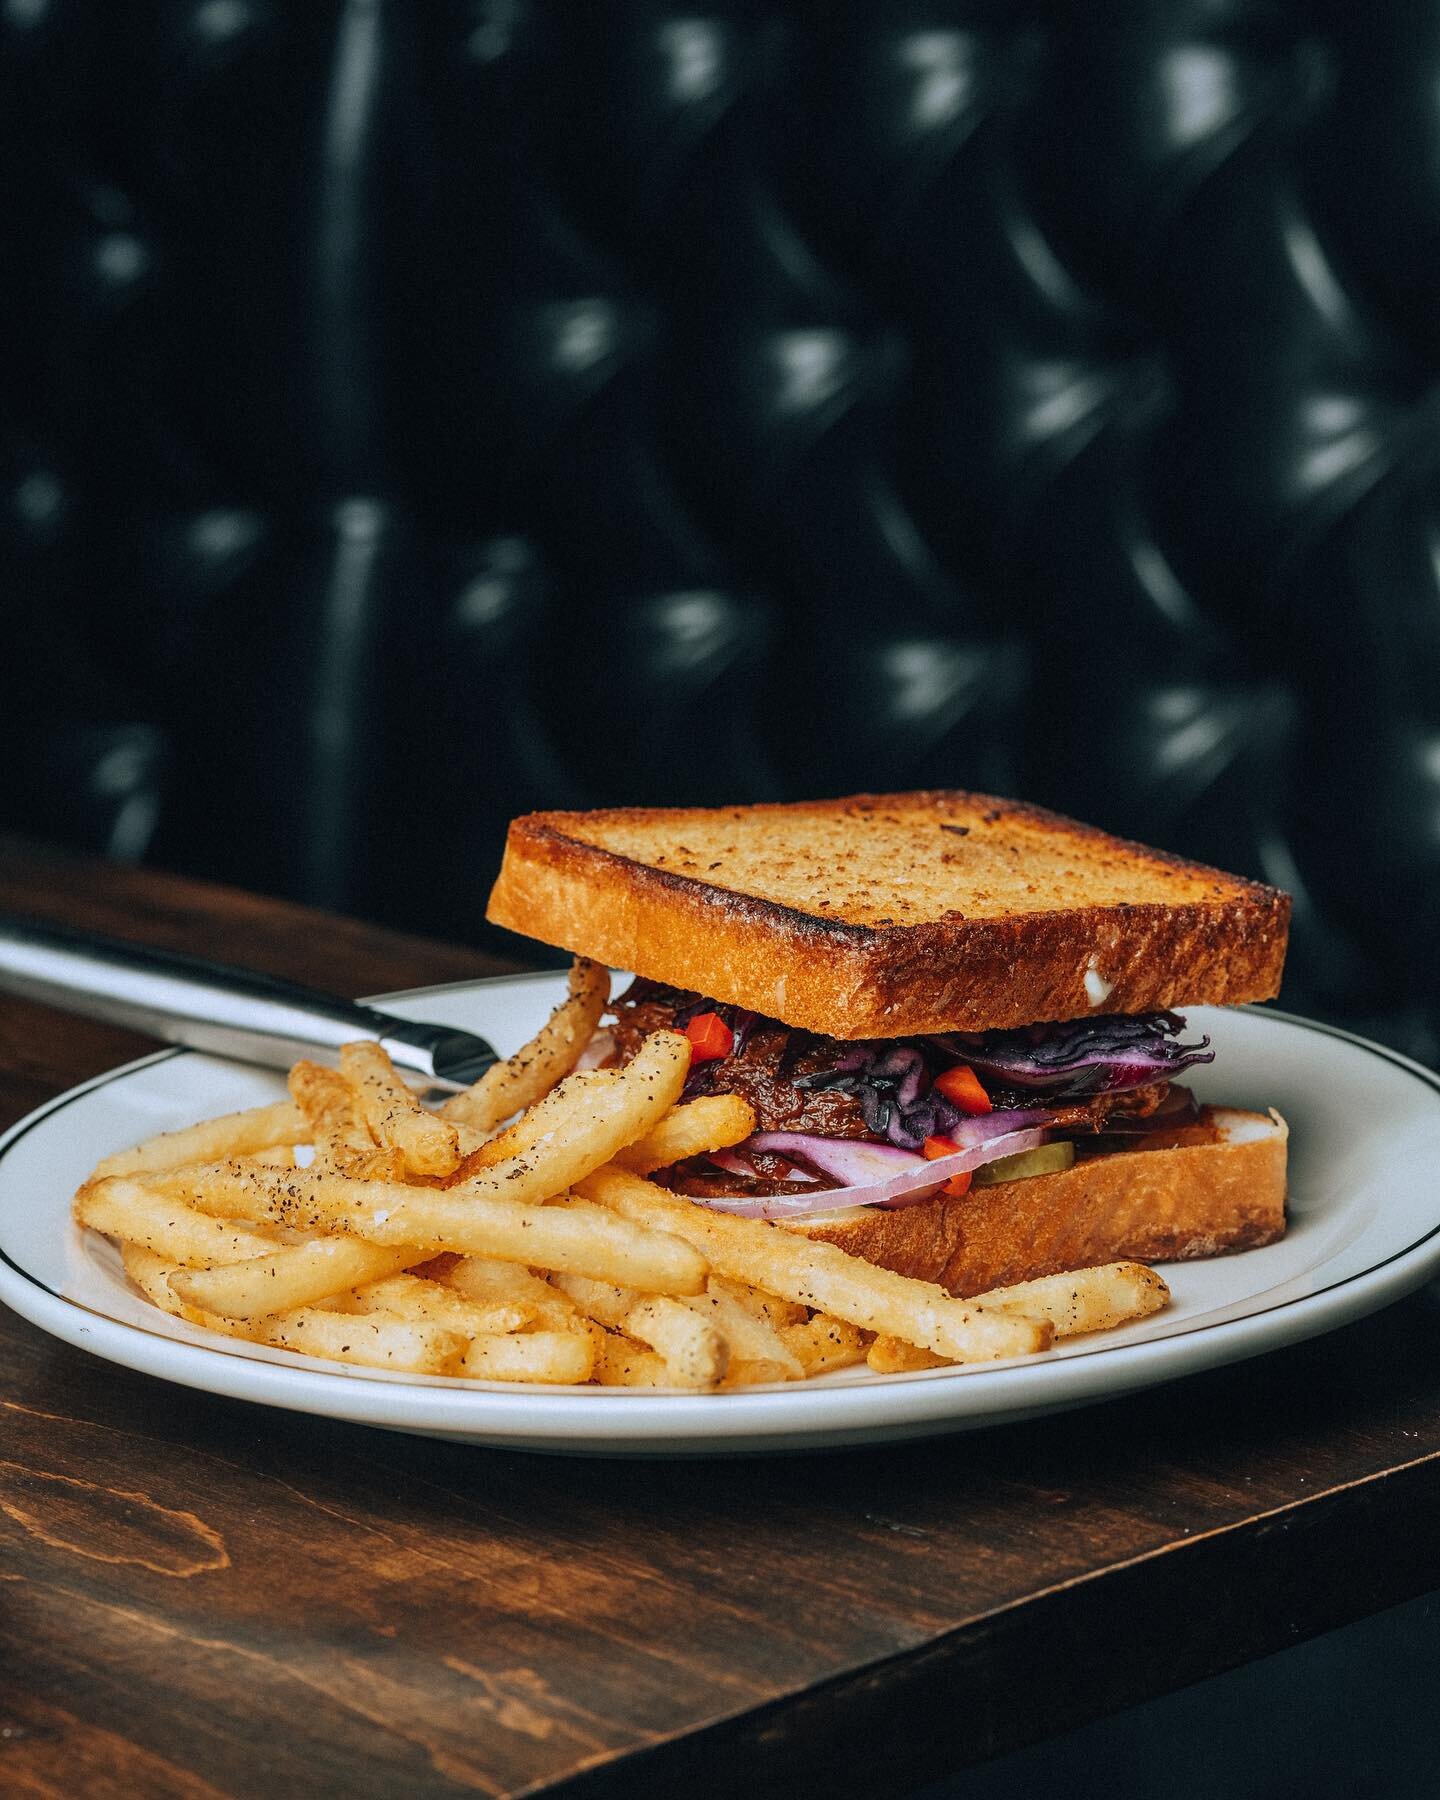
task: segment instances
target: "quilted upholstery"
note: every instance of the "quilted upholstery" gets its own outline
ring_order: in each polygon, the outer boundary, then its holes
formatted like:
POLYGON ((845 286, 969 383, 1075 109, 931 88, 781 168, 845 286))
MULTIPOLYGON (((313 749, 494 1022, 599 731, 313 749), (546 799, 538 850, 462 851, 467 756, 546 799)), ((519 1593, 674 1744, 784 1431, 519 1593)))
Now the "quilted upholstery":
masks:
POLYGON ((0 634, 7 693, 0 747, 34 771, 0 800, 0 819, 436 930, 474 934, 505 817, 533 805, 790 796, 945 782, 1015 792, 1280 883, 1298 898, 1290 1001, 1435 1056, 1440 982, 1440 13, 1388 0, 1361 7, 1222 0, 661 4, 507 0, 6 0, 0 7, 0 634))

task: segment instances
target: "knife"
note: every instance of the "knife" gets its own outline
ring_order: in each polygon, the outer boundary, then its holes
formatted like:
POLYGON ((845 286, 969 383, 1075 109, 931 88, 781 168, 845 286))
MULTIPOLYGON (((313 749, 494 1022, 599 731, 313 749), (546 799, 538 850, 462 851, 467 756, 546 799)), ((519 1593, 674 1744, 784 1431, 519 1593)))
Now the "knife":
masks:
POLYGON ((449 1092, 467 1087, 500 1058, 485 1038, 448 1026, 415 1022, 257 972, 30 920, 0 917, 0 991, 147 1033, 168 1042, 261 1066, 286 1070, 297 1059, 360 1039, 379 1040, 397 1067, 449 1092))

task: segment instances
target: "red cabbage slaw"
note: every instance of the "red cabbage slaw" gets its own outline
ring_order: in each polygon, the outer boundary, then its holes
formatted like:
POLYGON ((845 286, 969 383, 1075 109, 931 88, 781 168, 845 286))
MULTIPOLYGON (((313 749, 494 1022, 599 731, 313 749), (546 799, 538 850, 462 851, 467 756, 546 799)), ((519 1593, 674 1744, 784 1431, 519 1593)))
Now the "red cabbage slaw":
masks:
POLYGON ((1186 1028, 1183 1016, 1169 1011, 1134 1015, 1110 1015, 1003 1031, 943 1034, 932 1041, 996 1083, 1070 1097, 1121 1090, 1171 1079, 1194 1065, 1214 1061, 1207 1036, 1197 1045, 1181 1045, 1177 1035, 1186 1028))

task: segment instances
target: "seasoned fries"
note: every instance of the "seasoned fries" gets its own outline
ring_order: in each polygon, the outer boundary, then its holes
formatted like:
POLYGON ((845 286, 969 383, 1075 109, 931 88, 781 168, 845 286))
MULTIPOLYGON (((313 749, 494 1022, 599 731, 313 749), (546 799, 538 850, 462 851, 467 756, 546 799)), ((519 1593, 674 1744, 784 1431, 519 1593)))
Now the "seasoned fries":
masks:
POLYGON ((368 1283, 347 1298, 347 1310, 381 1313, 443 1325, 471 1337, 519 1332, 534 1322, 536 1310, 522 1303, 499 1301, 487 1304, 470 1300, 447 1285, 411 1274, 400 1274, 368 1283))
POLYGON ((663 1360, 676 1386, 701 1388, 714 1387, 726 1373, 730 1360, 730 1345, 713 1323, 689 1309, 689 1304, 660 1295, 643 1296, 628 1288, 575 1276, 556 1275, 553 1281, 593 1319, 653 1349, 663 1360))
POLYGON ((352 1235, 374 1246, 411 1247, 416 1262, 446 1249, 623 1282, 658 1293, 692 1293, 702 1290, 707 1266, 702 1256, 676 1235, 618 1218, 607 1208, 586 1204, 547 1207, 477 1191, 478 1183, 444 1190, 315 1174, 308 1170, 280 1171, 229 1163, 151 1177, 163 1190, 189 1193, 200 1210, 298 1229, 352 1235))
POLYGON ((290 1092, 305 1120, 314 1155, 310 1166, 319 1172, 344 1172, 359 1176, 385 1174, 395 1179, 403 1179, 403 1156, 380 1151, 366 1124, 356 1089, 340 1072, 306 1060, 293 1065, 288 1078, 290 1092))
POLYGON ((739 1143, 757 1128, 753 1108, 737 1095, 705 1096, 675 1107, 643 1140, 617 1153, 616 1164, 638 1175, 647 1175, 686 1159, 739 1143))
POLYGON ((785 1347, 800 1363, 807 1377, 865 1362, 867 1353, 867 1335, 846 1321, 817 1313, 807 1321, 783 1327, 779 1335, 785 1347))
POLYGON ((306 1123, 292 1102, 278 1102, 272 1105, 227 1115, 186 1128, 150 1138, 134 1148, 107 1157, 93 1170, 91 1181, 110 1176, 146 1174, 191 1163, 243 1156, 282 1145, 291 1145, 303 1139, 306 1123))
POLYGON ((477 1336, 470 1341, 462 1360, 461 1373, 477 1379, 517 1381, 563 1385, 579 1384, 589 1380, 596 1360, 593 1343, 588 1334, 543 1331, 526 1334, 477 1336))
POLYGON ((417 1174, 448 1175, 460 1157, 456 1128, 425 1109, 397 1075, 385 1050, 376 1042, 359 1042, 345 1045, 341 1052, 341 1073, 354 1087, 364 1119, 374 1139, 382 1148, 398 1151, 417 1174))
POLYGON ((1170 1298, 1169 1288, 1157 1271, 1137 1262, 1117 1262, 1044 1277, 992 1291, 977 1298, 977 1304, 1049 1319, 1057 1338, 1104 1330, 1144 1317, 1162 1308, 1170 1298))
POLYGON ((1054 1334, 1049 1322, 1004 1312, 988 1312, 968 1302, 955 1300, 934 1284, 915 1281, 865 1263, 824 1242, 805 1239, 764 1222, 717 1214, 613 1167, 580 1182, 577 1191, 633 1221, 671 1230, 701 1250, 717 1273, 763 1287, 801 1305, 827 1312, 865 1329, 892 1333, 955 1361, 977 1361, 1021 1355, 1048 1348, 1054 1334))
POLYGON ((280 1245, 274 1231, 240 1222, 211 1217, 174 1197, 159 1194, 124 1176, 91 1180, 75 1197, 74 1212, 78 1222, 116 1239, 159 1254, 175 1265, 206 1268, 265 1255, 280 1245))
POLYGON ((570 972, 568 996, 533 1040, 505 1061, 492 1067, 469 1089, 448 1099, 441 1108, 442 1116, 486 1133, 512 1114, 525 1111, 550 1092, 562 1078, 571 1073, 594 1033, 609 996, 609 973, 601 965, 577 957, 570 972))
POLYGON ((134 1246, 125 1246, 124 1262, 127 1273, 155 1304, 193 1324, 303 1354, 334 1360, 412 1373, 441 1375, 457 1373, 466 1345, 460 1333, 438 1327, 389 1318, 364 1318, 313 1308, 276 1314, 243 1326, 211 1314, 180 1299, 170 1284, 171 1270, 160 1257, 134 1246))
POLYGON ((687 1302, 699 1316, 705 1319, 723 1336, 729 1347, 733 1365, 763 1366, 770 1373, 754 1379, 781 1380, 800 1378, 804 1374, 803 1364, 768 1320, 749 1311, 736 1301, 712 1278, 704 1295, 687 1302))
MULTIPOLYGON (((1057 1339, 1108 1329, 1154 1313, 1165 1305, 1170 1297, 1168 1286, 1155 1270, 1137 1262, 1117 1262, 1035 1279, 975 1296, 971 1304, 1048 1320, 1057 1339)), ((870 1346, 866 1359, 876 1372, 893 1373, 942 1366, 949 1360, 892 1335, 879 1334, 870 1346)))
POLYGON ((777 1328, 804 1322, 809 1315, 808 1308, 767 1293, 746 1283, 712 1275, 706 1287, 710 1293, 723 1293, 749 1312, 777 1328))
POLYGON ((477 1256, 463 1257, 441 1280, 461 1295, 481 1304, 499 1305, 512 1303, 526 1310, 537 1327, 561 1331, 579 1330, 583 1316, 576 1304, 555 1285, 520 1265, 477 1256))
POLYGON ((323 1238, 302 1244, 285 1247, 255 1258, 208 1269, 179 1270, 169 1278, 171 1289, 183 1300, 212 1313, 239 1319, 262 1318, 308 1305, 355 1286, 391 1276, 420 1259, 421 1253, 412 1247, 390 1249, 348 1238, 323 1238))
POLYGON ((672 1376, 664 1359, 654 1351, 619 1335, 606 1334, 597 1357, 593 1377, 601 1386, 616 1387, 661 1388, 671 1385, 672 1376))
POLYGON ((157 1307, 206 1330, 316 1358, 411 1374, 493 1382, 715 1392, 813 1378, 856 1367, 890 1374, 1030 1354, 1065 1336, 1110 1328, 1163 1307, 1169 1291, 1156 1272, 1134 1262, 1069 1272, 963 1300, 764 1222, 715 1212, 647 1179, 674 1164, 741 1142, 756 1129, 753 1109, 734 1095, 681 1100, 691 1046, 678 1032, 654 1032, 622 1068, 575 1070, 608 998, 608 974, 577 961, 567 997, 531 1044, 434 1112, 417 1099, 376 1042, 346 1045, 338 1070, 302 1060, 289 1072, 290 1099, 164 1134, 104 1159, 74 1198, 76 1222, 117 1241, 128 1277, 157 1307))
POLYGON ((864 1357, 872 1372, 884 1374, 906 1373, 947 1366, 948 1359, 889 1334, 877 1334, 864 1357))

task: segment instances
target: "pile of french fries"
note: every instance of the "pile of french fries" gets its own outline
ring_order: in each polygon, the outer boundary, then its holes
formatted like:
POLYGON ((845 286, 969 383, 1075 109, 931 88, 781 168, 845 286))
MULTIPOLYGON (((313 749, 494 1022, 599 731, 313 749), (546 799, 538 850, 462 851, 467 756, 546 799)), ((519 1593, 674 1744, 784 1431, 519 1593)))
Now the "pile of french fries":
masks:
POLYGON ((1054 1276, 965 1300, 765 1222, 713 1212, 646 1179, 676 1162, 741 1142, 756 1126, 750 1106, 733 1095, 680 1101, 691 1049, 681 1034, 656 1032, 623 1068, 576 1071, 608 1000, 608 973, 583 960, 572 969, 569 994, 531 1044, 434 1110, 421 1103, 375 1042, 345 1046, 337 1069, 301 1061, 289 1072, 290 1099, 159 1136, 102 1161, 74 1198, 78 1222, 118 1243, 127 1275, 155 1305, 204 1329, 306 1355, 394 1371, 490 1381, 710 1390, 800 1379, 861 1363, 886 1373, 1024 1355, 1048 1348, 1055 1338, 1114 1325, 1162 1307, 1169 1292, 1155 1271, 1131 1262, 1054 1276))

